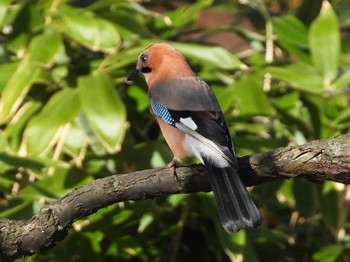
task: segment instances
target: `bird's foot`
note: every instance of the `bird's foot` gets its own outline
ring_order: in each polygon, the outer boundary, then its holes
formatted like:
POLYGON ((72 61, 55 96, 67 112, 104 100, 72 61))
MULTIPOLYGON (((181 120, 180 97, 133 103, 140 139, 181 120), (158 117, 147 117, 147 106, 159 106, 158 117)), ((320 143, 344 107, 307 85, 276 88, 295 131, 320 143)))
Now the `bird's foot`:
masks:
POLYGON ((177 162, 175 158, 174 157, 170 163, 168 163, 167 167, 171 169, 172 169, 172 174, 174 175, 177 182, 179 181, 179 179, 177 175, 176 168, 177 162))

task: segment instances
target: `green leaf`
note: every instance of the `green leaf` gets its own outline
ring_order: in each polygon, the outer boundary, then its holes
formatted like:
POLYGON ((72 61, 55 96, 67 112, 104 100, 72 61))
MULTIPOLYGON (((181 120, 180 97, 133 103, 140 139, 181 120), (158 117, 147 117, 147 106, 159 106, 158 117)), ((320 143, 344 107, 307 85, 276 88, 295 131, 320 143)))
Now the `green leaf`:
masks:
POLYGON ((266 68, 266 73, 270 73, 273 77, 284 81, 293 87, 297 89, 306 91, 314 93, 321 93, 323 86, 323 81, 316 69, 316 68, 308 64, 301 62, 297 62, 292 64, 284 66, 274 67, 271 66, 266 68))
POLYGON ((87 140, 85 135, 82 129, 74 122, 73 122, 70 128, 65 141, 64 146, 65 151, 66 151, 72 156, 76 158, 77 158, 82 155, 81 154, 81 150, 84 150, 84 145, 86 144, 87 140))
POLYGON ((350 69, 349 69, 338 78, 334 81, 333 86, 337 88, 343 88, 345 86, 350 84, 350 69))
POLYGON ((177 50, 185 56, 191 58, 200 62, 208 66, 217 68, 226 69, 242 69, 248 67, 238 59, 235 55, 223 48, 218 46, 213 47, 193 44, 173 42, 169 44, 174 46, 177 50))
POLYGON ((332 127, 336 127, 337 129, 344 128, 348 128, 350 125, 350 108, 345 108, 347 109, 342 110, 338 116, 332 121, 331 125, 332 127))
POLYGON ((272 22, 275 33, 277 34, 278 40, 283 40, 301 48, 307 48, 308 46, 307 29, 303 23, 296 17, 291 15, 285 15, 283 16, 277 16, 272 18, 272 22))
POLYGON ((110 79, 108 75, 95 73, 94 75, 85 76, 78 79, 79 94, 83 110, 91 128, 100 141, 109 152, 113 153, 119 151, 126 131, 126 112, 125 107, 114 87, 112 80, 110 79))
POLYGON ((62 7, 60 11, 59 10, 63 23, 62 32, 64 33, 82 45, 96 52, 98 51, 113 54, 119 46, 121 41, 119 34, 116 28, 113 24, 106 20, 96 17, 95 17, 93 13, 76 8, 62 7))
POLYGON ((311 25, 309 33, 309 42, 312 59, 315 66, 323 76, 324 82, 326 86, 330 84, 332 80, 334 80, 337 74, 340 51, 340 39, 339 26, 338 22, 337 17, 332 7, 328 1, 323 1, 322 7, 319 16, 315 19, 311 25))
POLYGON ((176 208, 188 198, 190 196, 187 194, 173 194, 175 195, 170 195, 167 199, 167 200, 171 206, 172 208, 176 208))
POLYGON ((0 172, 4 173, 2 169, 6 169, 9 167, 11 167, 17 170, 19 168, 25 168, 30 169, 33 171, 39 171, 44 168, 49 167, 54 167, 56 168, 65 166, 64 165, 64 163, 60 161, 53 160, 49 158, 43 157, 35 157, 37 156, 29 157, 22 157, 14 155, 12 155, 4 153, 0 153, 0 172))
MULTIPOLYGON (((87 118, 86 114, 82 111, 81 111, 78 116, 77 121, 78 119, 78 123, 87 139, 88 144, 91 149, 94 153, 96 155, 105 155, 107 150, 106 150, 105 146, 101 143, 99 137, 97 137, 96 133, 93 131, 88 119, 87 118)), ((89 170, 90 173, 94 171, 89 170)))
POLYGON ((7 14, 9 8, 12 1, 10 0, 4 0, 0 1, 0 26, 2 29, 3 23, 7 14))
POLYGON ((286 180, 285 182, 284 180, 276 193, 280 194, 283 196, 283 200, 280 200, 285 204, 287 204, 294 207, 295 205, 295 198, 293 194, 293 181, 290 181, 286 180))
POLYGON ((212 0, 200 0, 202 1, 197 1, 193 4, 178 8, 173 11, 165 12, 161 18, 164 22, 167 19, 171 21, 167 22, 172 24, 170 25, 176 28, 180 28, 185 26, 193 22, 196 18, 199 12, 209 5, 214 1, 212 0))
POLYGON ((8 206, 4 209, 0 207, 0 217, 4 217, 9 218, 13 217, 16 218, 22 217, 23 219, 24 214, 28 212, 27 208, 31 206, 32 205, 32 201, 30 200, 26 200, 22 201, 16 200, 16 203, 8 206))
POLYGON ((61 127, 68 123, 78 114, 80 107, 77 91, 66 88, 56 93, 48 102, 39 114, 33 118, 32 118, 24 132, 23 144, 25 151, 30 154, 37 155, 52 147, 56 140, 61 127))
POLYGON ((154 220, 154 214, 150 213, 145 213, 140 219, 140 223, 137 230, 139 234, 140 233, 143 233, 147 228, 154 220))
POLYGON ((28 55, 22 61, 15 72, 11 77, 7 83, 4 89, 0 98, 0 123, 6 122, 16 111, 25 97, 30 88, 34 82, 38 79, 41 72, 41 69, 33 66, 29 59, 28 55))
POLYGON ((18 62, 14 62, 12 63, 8 63, 0 65, 0 70, 1 74, 0 81, 0 93, 2 92, 6 85, 8 81, 14 73, 19 64, 18 62))
POLYGON ((149 101, 147 91, 138 86, 134 85, 130 85, 132 86, 128 87, 127 92, 128 96, 135 100, 137 108, 137 110, 141 112, 148 108, 149 106, 149 101))
POLYGON ((279 39, 279 43, 281 47, 285 50, 285 52, 300 59, 301 61, 306 63, 311 64, 311 58, 308 51, 300 48, 289 42, 282 39, 279 39))
POLYGON ((321 248, 322 249, 315 253, 314 253, 312 257, 313 261, 322 262, 334 261, 338 261, 337 258, 338 260, 340 256, 344 250, 344 246, 343 246, 339 244, 335 244, 333 245, 328 245, 321 248))
POLYGON ((118 52, 118 55, 112 56, 106 63, 105 72, 116 71, 116 70, 121 68, 123 69, 127 66, 131 64, 135 65, 137 58, 142 51, 144 50, 145 46, 141 46, 143 47, 129 48, 125 49, 118 52))
POLYGON ((61 50, 64 46, 60 35, 56 31, 52 30, 48 30, 40 35, 36 37, 31 41, 28 54, 30 62, 39 67, 46 68, 51 67, 52 65, 60 54, 61 50))
POLYGON ((228 109, 229 105, 234 104, 231 102, 235 101, 240 111, 240 115, 271 115, 275 112, 266 94, 263 90, 260 82, 253 78, 251 77, 239 80, 218 95, 218 99, 224 111, 228 109))
MULTIPOLYGON (((40 199, 43 199, 50 202, 62 196, 68 192, 70 188, 67 184, 68 178, 70 174, 68 170, 61 168, 52 176, 44 176, 39 180, 34 183, 30 184, 18 193, 18 198, 25 200, 31 200, 36 201, 40 199)), ((85 176, 80 176, 84 178, 84 182, 87 183, 89 179, 85 176)), ((72 185, 73 188, 78 185, 72 185)), ((74 174, 77 176, 79 174, 74 174)))
POLYGON ((40 79, 40 75, 45 68, 51 67, 52 63, 54 62, 57 55, 61 51, 62 42, 58 34, 53 31, 49 31, 36 37, 31 41, 28 52, 8 81, 2 93, 0 100, 0 123, 6 122, 16 111, 20 106, 23 100, 33 84, 40 79))
POLYGON ((118 32, 122 38, 126 38, 135 36, 136 34, 141 38, 152 38, 153 34, 150 29, 144 21, 144 17, 129 8, 116 8, 110 15, 109 20, 113 22, 118 30, 118 32), (131 12, 135 13, 135 15, 131 16, 130 15, 131 12))
POLYGON ((17 167, 15 168, 21 167, 28 168, 36 170, 39 170, 45 166, 41 161, 33 158, 20 157, 14 156, 8 154, 0 153, 0 162, 5 163, 10 166, 17 167))
POLYGON ((6 128, 6 131, 10 140, 10 145, 12 150, 17 151, 18 148, 17 148, 20 143, 22 139, 22 133, 25 126, 29 120, 41 107, 42 106, 40 102, 36 102, 30 101, 23 105, 16 113, 9 123, 6 128))

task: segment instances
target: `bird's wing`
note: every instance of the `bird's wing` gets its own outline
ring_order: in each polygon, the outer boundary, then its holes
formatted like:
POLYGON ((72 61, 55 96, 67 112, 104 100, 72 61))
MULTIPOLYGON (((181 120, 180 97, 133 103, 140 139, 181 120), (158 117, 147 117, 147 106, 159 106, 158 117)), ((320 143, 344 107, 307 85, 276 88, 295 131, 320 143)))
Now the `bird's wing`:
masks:
MULTIPOLYGON (((153 113, 164 121, 164 122, 177 128, 181 131, 190 136, 201 145, 202 145, 209 150, 213 150, 218 155, 227 161, 232 167, 237 167, 236 159, 228 129, 222 112, 204 111, 175 110, 169 109, 164 105, 151 99, 151 106, 153 113)), ((206 150, 202 147, 204 149, 198 148, 200 150, 206 150)))
POLYGON ((169 109, 179 111, 213 111, 217 112, 221 111, 220 107, 216 98, 209 86, 201 79, 198 77, 181 77, 183 78, 172 79, 164 82, 151 88, 149 92, 150 98, 155 101, 164 105, 169 109))
POLYGON ((257 209, 244 186, 237 173, 237 162, 232 145, 228 128, 218 103, 214 95, 207 84, 198 78, 192 77, 187 77, 166 82, 149 90, 151 107, 155 115, 162 119, 166 123, 175 127, 186 134, 185 139, 186 145, 194 155, 198 157, 205 166, 208 172, 212 189, 216 200, 221 222, 226 231, 232 233, 236 232, 243 227, 255 227, 261 224, 261 218, 257 209))

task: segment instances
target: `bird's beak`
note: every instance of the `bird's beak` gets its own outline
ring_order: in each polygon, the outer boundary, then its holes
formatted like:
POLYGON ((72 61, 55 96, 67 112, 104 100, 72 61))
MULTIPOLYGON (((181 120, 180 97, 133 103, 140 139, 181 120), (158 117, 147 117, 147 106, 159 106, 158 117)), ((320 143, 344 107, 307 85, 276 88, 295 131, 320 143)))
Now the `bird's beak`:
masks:
POLYGON ((135 69, 130 75, 127 79, 128 84, 129 83, 135 80, 142 75, 141 71, 139 69, 135 69))

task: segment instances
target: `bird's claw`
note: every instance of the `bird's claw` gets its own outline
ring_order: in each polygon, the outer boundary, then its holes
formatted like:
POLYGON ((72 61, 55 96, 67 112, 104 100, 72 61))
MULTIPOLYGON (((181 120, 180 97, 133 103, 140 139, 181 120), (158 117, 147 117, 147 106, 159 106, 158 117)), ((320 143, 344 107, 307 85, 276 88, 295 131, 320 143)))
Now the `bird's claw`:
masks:
POLYGON ((176 169, 176 165, 177 163, 175 158, 169 163, 168 163, 167 167, 171 169, 172 169, 172 174, 174 175, 177 182, 179 181, 179 179, 177 175, 176 169))

